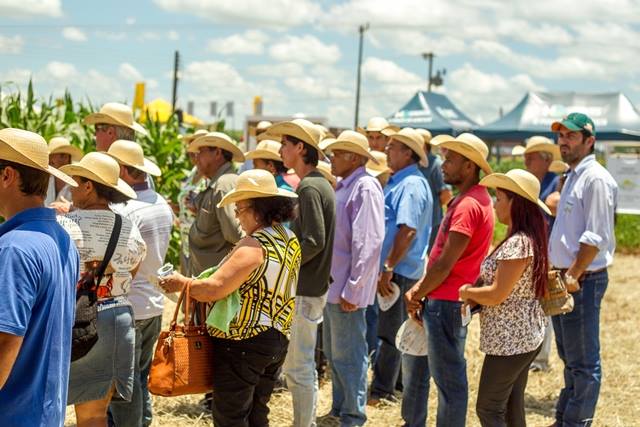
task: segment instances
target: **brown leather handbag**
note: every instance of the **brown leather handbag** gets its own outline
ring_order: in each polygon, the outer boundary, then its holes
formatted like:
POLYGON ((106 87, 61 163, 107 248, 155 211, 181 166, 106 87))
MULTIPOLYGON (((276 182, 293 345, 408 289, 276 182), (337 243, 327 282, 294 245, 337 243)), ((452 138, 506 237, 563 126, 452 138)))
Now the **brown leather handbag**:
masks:
POLYGON ((196 325, 194 319, 197 306, 201 307, 199 318, 204 320, 204 304, 198 304, 190 298, 190 283, 183 290, 180 296, 168 331, 162 331, 159 336, 148 379, 148 390, 153 394, 167 397, 210 392, 212 388, 213 370, 213 347, 211 339, 208 334, 206 324, 196 325), (177 321, 178 315, 183 302, 185 307, 184 323, 180 325, 177 321))
POLYGON ((553 316, 561 314, 565 314, 572 311, 574 307, 574 303, 573 296, 568 292, 560 271, 558 270, 550 270, 548 273, 548 280, 544 295, 541 299, 540 302, 544 311, 547 316, 553 316))

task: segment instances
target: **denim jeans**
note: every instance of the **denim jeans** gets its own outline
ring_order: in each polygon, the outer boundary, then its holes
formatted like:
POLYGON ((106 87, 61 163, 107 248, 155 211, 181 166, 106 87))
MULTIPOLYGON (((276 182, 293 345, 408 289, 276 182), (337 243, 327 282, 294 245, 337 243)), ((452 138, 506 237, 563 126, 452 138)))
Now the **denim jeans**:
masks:
POLYGON ((130 402, 116 399, 111 402, 109 407, 110 419, 110 424, 119 427, 134 426, 150 426, 152 418, 152 402, 148 390, 148 377, 154 352, 161 327, 162 316, 157 316, 149 319, 139 320, 135 322, 136 331, 134 377, 134 384, 132 398, 130 402))
POLYGON ((564 362, 564 387, 561 391, 556 408, 556 421, 558 426, 587 426, 591 425, 599 395, 601 380, 601 368, 599 330, 599 322, 601 302, 608 285, 608 274, 606 270, 588 275, 581 283, 581 289, 573 294, 574 302, 574 310, 566 314, 552 317, 559 357, 564 362))
POLYGON ((343 312, 339 304, 327 304, 324 310, 323 334, 324 350, 331 367, 332 391, 333 396, 331 414, 340 418, 341 426, 355 426, 363 425, 367 420, 365 410, 367 395, 367 380, 368 358, 367 351, 365 307, 352 312, 343 312))
POLYGON ((379 309, 377 299, 365 309, 366 323, 367 330, 366 331, 366 335, 370 364, 374 366, 379 347, 380 340, 378 339, 377 326, 378 325, 379 309))
POLYGON ((417 281, 394 273, 391 280, 397 284, 400 288, 400 296, 397 302, 386 311, 379 311, 378 326, 378 336, 380 340, 380 345, 373 370, 373 376, 370 394, 372 398, 385 398, 393 395, 394 391, 401 367, 401 353, 395 348, 395 338, 398 330, 402 324, 407 318, 406 306, 404 300, 404 295, 417 281))
POLYGON ((295 311, 291 329, 289 348, 283 367, 287 386, 292 395, 294 422, 294 427, 307 427, 316 425, 316 411, 318 388, 317 372, 315 366, 315 355, 318 325, 322 320, 323 309, 326 303, 326 295, 319 297, 295 296, 295 311))
POLYGON ((464 351, 467 329, 462 326, 460 310, 461 303, 441 300, 428 300, 423 311, 423 325, 427 334, 428 356, 419 356, 402 355, 404 388, 401 412, 406 427, 426 426, 429 385, 430 378, 434 379, 438 392, 437 426, 461 427, 465 425, 468 397, 468 387, 464 351))

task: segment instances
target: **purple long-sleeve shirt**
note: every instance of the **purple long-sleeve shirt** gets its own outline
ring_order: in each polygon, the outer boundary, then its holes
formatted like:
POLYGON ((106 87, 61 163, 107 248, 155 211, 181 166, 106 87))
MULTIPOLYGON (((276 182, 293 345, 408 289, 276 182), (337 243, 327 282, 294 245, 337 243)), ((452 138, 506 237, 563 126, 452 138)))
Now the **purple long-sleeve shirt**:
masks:
POLYGON ((342 298, 362 309, 374 301, 379 270, 379 262, 385 230, 384 221, 384 199, 382 189, 377 179, 366 173, 365 168, 360 167, 337 184, 336 193, 336 223, 331 272, 333 282, 330 286, 327 299, 329 303, 338 304, 342 298))

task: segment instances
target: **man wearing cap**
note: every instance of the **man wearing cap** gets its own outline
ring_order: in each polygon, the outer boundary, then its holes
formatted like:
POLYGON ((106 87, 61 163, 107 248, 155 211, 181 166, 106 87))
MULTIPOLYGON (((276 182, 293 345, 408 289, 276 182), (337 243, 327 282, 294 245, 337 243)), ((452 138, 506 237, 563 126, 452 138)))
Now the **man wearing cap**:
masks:
POLYGON ((429 243, 429 250, 433 247, 434 242, 443 217, 443 208, 452 199, 452 194, 449 186, 445 184, 441 168, 442 162, 439 156, 432 153, 432 148, 430 143, 432 136, 428 130, 424 129, 415 129, 423 137, 425 149, 427 156, 427 166, 420 166, 420 170, 428 181, 434 200, 434 204, 431 233, 429 243))
POLYGON ((223 196, 234 188, 237 176, 233 167, 233 161, 240 162, 244 161, 244 155, 235 142, 226 134, 219 132, 211 132, 196 139, 190 144, 188 151, 198 153, 196 161, 198 169, 208 180, 208 187, 196 196, 195 202, 196 210, 196 216, 189 234, 190 260, 190 275, 197 276, 207 268, 217 265, 229 252, 241 236, 241 229, 233 211, 233 206, 216 207, 223 196))
MULTIPOLYGON (((385 213, 385 233, 380 260, 380 273, 377 286, 378 293, 385 298, 393 293, 393 284, 399 286, 401 295, 408 291, 415 282, 423 275, 431 226, 433 200, 428 183, 418 168, 420 162, 426 162, 423 139, 413 128, 405 128, 391 135, 387 150, 388 166, 394 171, 384 189, 385 213)), ((399 298, 387 311, 379 311, 378 336, 381 342, 377 357, 374 365, 369 404, 376 405, 381 398, 392 398, 401 367, 401 354, 395 346, 395 338, 398 330, 407 317, 403 299, 399 298)))
POLYGON ((48 165, 48 145, 40 135, 20 129, 6 128, 0 131, 0 215, 6 220, 0 227, 0 320, 0 425, 25 426, 64 425, 71 353, 71 331, 74 323, 76 287, 79 276, 79 256, 75 245, 62 227, 56 222, 55 210, 43 208, 50 175, 72 186, 78 186, 73 179, 48 165))
POLYGON ((136 132, 144 135, 148 135, 146 129, 134 120, 132 110, 129 106, 119 103, 111 102, 103 105, 99 112, 90 114, 85 117, 84 123, 88 125, 94 125, 95 129, 96 151, 107 151, 113 142, 120 139, 134 141, 136 132))
POLYGON ((319 158, 323 156, 319 146, 321 133, 314 124, 304 119, 296 119, 289 122, 277 123, 270 128, 268 132, 281 136, 282 145, 280 153, 286 167, 293 168, 301 181, 296 190, 298 197, 298 215, 292 225, 292 229, 299 239, 302 253, 302 261, 296 293, 295 310, 288 353, 283 367, 288 389, 292 392, 294 415, 294 426, 299 427, 315 426, 318 385, 314 359, 318 325, 321 321, 329 284, 335 224, 335 194, 330 184, 317 169, 319 158))
POLYGON ((594 152, 596 130, 592 119, 581 113, 573 113, 561 120, 552 124, 551 129, 556 133, 562 158, 570 167, 561 194, 556 217, 549 242, 550 262, 553 267, 562 271, 568 288, 572 293, 574 301, 574 310, 564 315, 552 317, 558 353, 564 364, 564 387, 561 391, 556 408, 556 426, 577 426, 592 425, 601 383, 601 370, 599 328, 599 318, 601 303, 608 284, 608 267, 612 264, 615 248, 614 221, 618 191, 617 184, 608 171, 597 162, 594 152))
POLYGON ((405 298, 409 316, 423 324, 427 335, 428 356, 418 357, 407 356, 403 358, 404 399, 410 399, 414 412, 402 411, 407 426, 424 426, 426 421, 430 377, 433 378, 438 390, 437 426, 465 426, 468 397, 468 387, 464 349, 467 330, 461 323, 459 288, 466 284, 474 284, 479 276, 481 263, 487 255, 493 237, 494 219, 492 202, 486 187, 479 186, 480 170, 489 175, 492 171, 487 161, 488 149, 485 143, 473 134, 464 133, 455 138, 445 135, 439 135, 431 140, 431 145, 437 145, 444 151, 444 161, 442 167, 444 182, 457 188, 460 192, 450 203, 429 256, 427 271, 425 277, 405 294, 405 298))
POLYGON ((324 313, 323 336, 324 349, 331 369, 333 397, 331 415, 339 417, 342 425, 362 425, 367 421, 366 414, 368 353, 366 335, 367 326, 365 315, 366 307, 374 302, 377 285, 378 267, 384 234, 384 202, 382 189, 377 179, 367 173, 365 167, 368 160, 376 161, 369 151, 367 138, 359 133, 347 130, 341 133, 337 139, 326 147, 332 158, 331 167, 334 175, 343 178, 336 186, 336 228, 331 267, 331 276, 334 280, 329 289, 324 313))
POLYGON ((144 157, 142 149, 136 142, 124 140, 116 140, 106 152, 120 164, 120 178, 133 188, 138 198, 129 200, 125 204, 113 206, 114 210, 132 221, 137 227, 147 247, 147 255, 140 264, 136 275, 133 279, 128 296, 134 312, 136 335, 135 346, 134 384, 131 402, 112 400, 110 407, 110 413, 116 426, 150 426, 152 418, 152 403, 147 388, 148 377, 154 349, 160 332, 164 302, 164 296, 148 279, 156 275, 163 263, 168 249, 173 222, 173 213, 166 200, 149 186, 147 175, 160 176, 161 171, 154 163, 144 157))
POLYGON ((392 126, 382 117, 372 117, 368 122, 366 128, 357 128, 358 131, 367 137, 369 143, 370 149, 375 151, 384 152, 391 134, 399 130, 399 128, 392 126))
MULTIPOLYGON (((59 168, 65 165, 71 164, 72 161, 77 162, 82 158, 83 154, 80 149, 70 144, 69 139, 62 137, 54 137, 49 142, 49 165, 55 168, 59 168)), ((45 201, 45 206, 49 206, 54 202, 59 201, 63 203, 71 201, 71 194, 69 188, 62 180, 50 177, 47 195, 45 201)))

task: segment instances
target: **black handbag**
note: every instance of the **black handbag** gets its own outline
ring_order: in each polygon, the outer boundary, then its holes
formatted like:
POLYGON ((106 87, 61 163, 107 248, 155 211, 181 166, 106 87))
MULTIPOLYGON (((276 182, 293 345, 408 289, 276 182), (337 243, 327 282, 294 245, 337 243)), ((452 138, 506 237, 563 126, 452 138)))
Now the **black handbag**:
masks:
POLYGON ((113 228, 104 258, 97 269, 88 268, 78 282, 76 296, 76 313, 74 325, 72 331, 72 344, 71 361, 78 360, 87 354, 93 347, 98 340, 97 321, 97 315, 98 287, 115 250, 120 234, 122 223, 122 217, 118 214, 116 214, 113 228))

